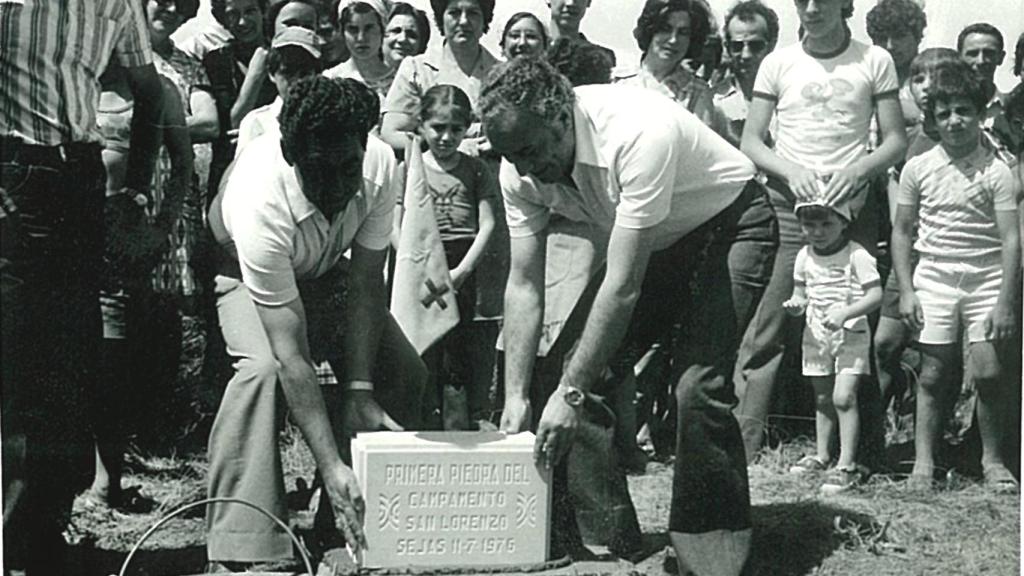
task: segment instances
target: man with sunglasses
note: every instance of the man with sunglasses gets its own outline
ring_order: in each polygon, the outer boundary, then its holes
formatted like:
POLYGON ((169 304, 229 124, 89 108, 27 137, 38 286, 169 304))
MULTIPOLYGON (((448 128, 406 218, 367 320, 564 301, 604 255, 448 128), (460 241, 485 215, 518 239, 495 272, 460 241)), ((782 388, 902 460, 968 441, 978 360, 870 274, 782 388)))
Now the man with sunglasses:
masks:
POLYGON ((715 119, 717 132, 738 148, 747 114, 748 105, 752 97, 754 82, 761 63, 765 56, 775 48, 779 31, 779 23, 776 13, 758 0, 744 0, 733 7, 727 14, 724 27, 724 46, 728 58, 729 74, 713 87, 713 102, 716 110, 715 119))

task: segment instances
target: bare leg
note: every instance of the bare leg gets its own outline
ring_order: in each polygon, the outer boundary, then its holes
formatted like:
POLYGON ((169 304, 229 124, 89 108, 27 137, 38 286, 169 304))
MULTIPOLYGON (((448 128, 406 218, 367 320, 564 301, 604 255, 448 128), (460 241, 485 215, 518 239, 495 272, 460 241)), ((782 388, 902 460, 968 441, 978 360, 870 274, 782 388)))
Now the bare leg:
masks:
POLYGON ((900 357, 907 344, 907 330, 900 320, 881 315, 874 337, 875 352, 878 371, 877 375, 883 410, 887 408, 893 394, 894 379, 900 377, 900 357))
POLYGON ((836 409, 833 403, 833 392, 835 381, 834 376, 814 376, 809 378, 814 389, 816 408, 815 418, 816 430, 816 446, 817 456, 820 461, 827 463, 832 460, 832 439, 836 433, 837 417, 836 409))
POLYGON ((835 376, 835 383, 832 395, 832 401, 838 420, 840 444, 840 452, 837 467, 850 467, 856 465, 856 453, 860 435, 860 421, 857 394, 857 390, 860 379, 859 375, 853 374, 840 374, 835 376))
POLYGON ((950 369, 956 360, 955 355, 959 353, 959 348, 955 344, 933 345, 922 344, 920 348, 922 355, 922 366, 919 378, 916 405, 915 450, 914 476, 933 478, 935 466, 935 455, 942 426, 944 407, 947 402, 950 389, 950 369))
POLYGON ((976 342, 970 344, 970 356, 971 366, 978 392, 977 407, 978 425, 982 442, 982 467, 986 470, 992 467, 1005 467, 1004 452, 1004 434, 1008 404, 1005 400, 1007 396, 1001 377, 1001 363, 993 342, 976 342))

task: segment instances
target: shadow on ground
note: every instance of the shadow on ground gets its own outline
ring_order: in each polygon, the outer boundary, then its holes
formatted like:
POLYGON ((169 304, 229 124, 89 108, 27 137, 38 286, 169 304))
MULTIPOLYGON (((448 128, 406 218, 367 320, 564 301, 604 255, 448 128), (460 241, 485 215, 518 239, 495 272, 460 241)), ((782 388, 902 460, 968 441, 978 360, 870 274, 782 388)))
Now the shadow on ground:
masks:
MULTIPOLYGON (((186 574, 198 574, 204 571, 206 563, 206 551, 204 546, 193 546, 179 549, 142 550, 136 554, 125 574, 133 576, 180 576, 186 574)), ((126 552, 114 551, 90 547, 76 546, 71 550, 71 563, 79 569, 66 576, 109 576, 118 574, 127 556, 126 552)))
POLYGON ((814 500, 800 502, 771 504, 752 507, 754 534, 750 575, 769 576, 803 576, 811 572, 840 547, 851 545, 862 545, 864 540, 881 529, 873 517, 814 500))

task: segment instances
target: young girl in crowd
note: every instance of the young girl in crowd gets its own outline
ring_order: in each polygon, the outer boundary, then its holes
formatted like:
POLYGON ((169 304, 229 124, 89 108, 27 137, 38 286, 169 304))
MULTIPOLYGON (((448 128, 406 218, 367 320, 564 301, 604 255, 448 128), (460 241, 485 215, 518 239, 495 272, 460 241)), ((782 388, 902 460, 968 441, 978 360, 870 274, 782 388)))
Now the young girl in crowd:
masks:
POLYGON ((352 58, 326 71, 325 75, 332 78, 351 78, 364 83, 374 90, 383 102, 394 79, 396 69, 391 67, 384 59, 382 49, 384 37, 384 23, 387 17, 387 11, 383 0, 342 1, 339 7, 339 25, 352 58))
POLYGON ((982 443, 982 467, 986 484, 998 491, 1017 491, 1019 484, 1005 464, 1004 437, 1010 393, 1000 375, 1013 354, 1020 354, 1010 346, 1019 328, 1016 310, 1020 287, 1020 250, 1017 201, 1019 185, 1010 169, 991 148, 982 145, 981 124, 987 102, 984 86, 966 62, 955 61, 935 70, 925 112, 935 125, 942 144, 908 161, 902 173, 895 227, 892 236, 893 261, 900 288, 900 312, 904 322, 914 331, 923 358, 916 405, 915 461, 910 485, 930 489, 936 469, 936 451, 945 407, 958 383, 950 377, 961 351, 958 342, 962 331, 969 344, 971 369, 978 391, 977 417, 982 443), (912 266, 912 251, 918 254, 920 262, 912 266))
MULTIPOLYGON (((472 121, 473 115, 469 97, 460 89, 452 85, 439 84, 427 90, 422 99, 418 116, 419 124, 418 132, 429 148, 423 159, 426 181, 432 198, 435 216, 450 272, 460 316, 460 324, 423 354, 431 375, 427 390, 424 419, 428 426, 449 429, 477 428, 484 426, 486 401, 491 377, 489 366, 482 368, 474 363, 471 342, 476 299, 474 271, 481 260, 495 227, 493 202, 497 196, 495 179, 483 161, 459 151, 459 147, 472 121), (444 406, 444 398, 453 396, 450 389, 465 391, 469 407, 444 406)), ((403 211, 400 205, 396 209, 396 234, 400 234, 403 211)), ((397 250, 397 237, 392 240, 397 250)))
POLYGON ((800 473, 825 470, 832 461, 832 441, 838 424, 840 452, 836 467, 821 487, 825 493, 839 492, 855 485, 862 479, 863 471, 857 466, 856 455, 860 432, 857 391, 862 376, 870 374, 870 334, 867 314, 878 308, 882 297, 880 281, 874 258, 861 245, 847 238, 846 231, 852 216, 847 205, 827 206, 820 201, 797 204, 796 212, 803 233, 809 243, 798 252, 793 272, 794 282, 793 296, 782 305, 790 314, 807 316, 803 336, 803 375, 811 379, 816 399, 816 454, 805 456, 790 471, 800 473))

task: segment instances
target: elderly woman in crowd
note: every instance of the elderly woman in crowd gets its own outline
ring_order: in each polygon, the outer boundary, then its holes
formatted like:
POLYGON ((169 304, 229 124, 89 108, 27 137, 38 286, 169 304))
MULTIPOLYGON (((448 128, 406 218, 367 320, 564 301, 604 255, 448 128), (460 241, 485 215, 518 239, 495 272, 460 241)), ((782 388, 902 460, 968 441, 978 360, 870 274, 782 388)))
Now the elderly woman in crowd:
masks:
POLYGON ((542 56, 549 44, 549 39, 545 26, 537 16, 529 12, 518 12, 509 18, 502 33, 500 45, 505 58, 510 59, 520 56, 542 56))
POLYGON ((383 48, 384 60, 391 67, 397 69, 401 62, 408 57, 422 54, 426 51, 431 35, 429 20, 426 13, 405 2, 397 2, 392 7, 385 26, 383 48))
POLYGON ((616 78, 617 82, 656 90, 675 100, 695 114, 706 124, 711 125, 713 117, 712 95, 709 86, 686 67, 683 60, 697 60, 711 30, 710 17, 703 3, 695 0, 647 0, 637 21, 634 34, 642 54, 639 68, 635 72, 616 78))
MULTIPOLYGON (((450 84, 460 88, 468 95, 475 111, 481 84, 498 60, 480 44, 481 36, 486 33, 493 18, 494 0, 430 0, 435 21, 446 40, 439 48, 404 60, 397 71, 395 78, 384 104, 381 137, 396 150, 404 150, 417 126, 416 115, 423 94, 435 84, 450 84)), ((478 121, 474 121, 463 144, 472 147, 479 142, 480 130, 478 121)))
POLYGON ((384 59, 382 50, 387 12, 387 7, 383 0, 356 0, 339 3, 339 25, 351 57, 348 61, 342 63, 326 71, 325 75, 332 78, 349 78, 357 80, 365 84, 375 91, 383 101, 395 76, 395 71, 384 59))

